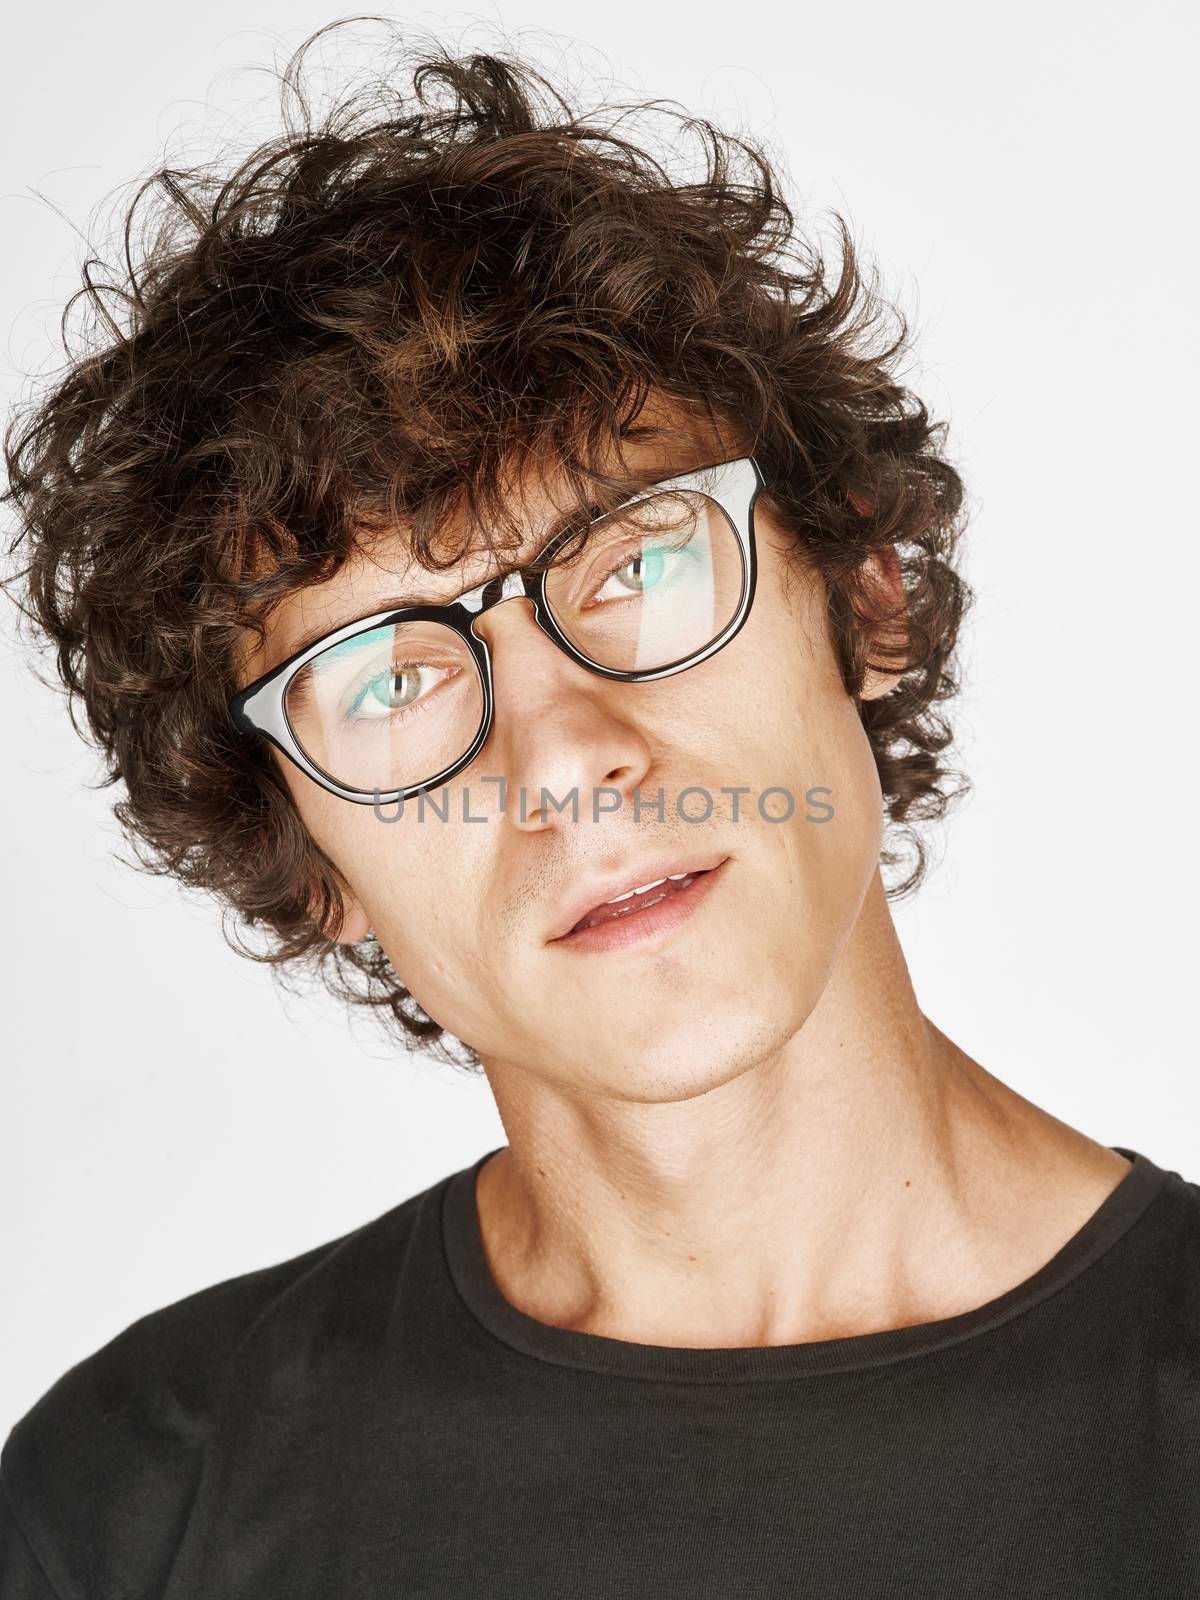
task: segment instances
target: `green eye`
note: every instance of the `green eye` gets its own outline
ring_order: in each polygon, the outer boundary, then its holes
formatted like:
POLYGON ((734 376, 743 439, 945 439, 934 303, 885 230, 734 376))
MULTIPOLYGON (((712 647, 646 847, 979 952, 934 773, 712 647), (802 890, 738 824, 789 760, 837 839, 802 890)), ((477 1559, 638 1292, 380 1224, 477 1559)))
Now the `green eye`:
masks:
POLYGON ((353 715, 357 714, 369 698, 371 703, 368 710, 394 711, 403 709, 415 700, 420 688, 420 671, 396 671, 389 669, 368 680, 360 687, 348 709, 348 714, 353 715), (398 687, 401 683, 407 686, 404 691, 398 692, 398 687))
POLYGON ((613 574, 621 583, 626 583, 631 589, 643 591, 656 585, 661 579, 665 566, 662 552, 657 550, 643 552, 626 563, 613 574), (629 582, 620 575, 630 568, 635 571, 635 582, 629 582))
POLYGON ((664 546, 646 548, 626 558, 606 574, 604 583, 596 595, 597 599, 619 599, 621 595, 604 595, 604 588, 611 580, 622 586, 626 595, 646 595, 683 580, 689 567, 694 567, 701 553, 691 547, 664 546))

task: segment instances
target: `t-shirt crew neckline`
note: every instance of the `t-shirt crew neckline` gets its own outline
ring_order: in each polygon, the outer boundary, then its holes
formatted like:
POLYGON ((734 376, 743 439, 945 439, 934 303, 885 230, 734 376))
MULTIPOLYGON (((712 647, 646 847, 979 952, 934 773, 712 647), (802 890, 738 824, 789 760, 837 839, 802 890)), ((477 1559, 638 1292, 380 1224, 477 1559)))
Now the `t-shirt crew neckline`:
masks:
POLYGON ((505 1299, 495 1282, 485 1253, 476 1200, 476 1180, 480 1169, 503 1144, 447 1179, 443 1192, 442 1231, 449 1271, 457 1292, 477 1321, 504 1343, 529 1356, 558 1365, 631 1378, 700 1382, 763 1381, 868 1368, 924 1355, 985 1333, 1038 1305, 1082 1273, 1134 1225, 1158 1193, 1168 1174, 1143 1154, 1117 1145, 1112 1147, 1133 1165, 1081 1228, 1031 1277, 981 1306, 950 1318, 893 1329, 792 1345, 700 1348, 650 1345, 557 1327, 530 1317, 505 1299))

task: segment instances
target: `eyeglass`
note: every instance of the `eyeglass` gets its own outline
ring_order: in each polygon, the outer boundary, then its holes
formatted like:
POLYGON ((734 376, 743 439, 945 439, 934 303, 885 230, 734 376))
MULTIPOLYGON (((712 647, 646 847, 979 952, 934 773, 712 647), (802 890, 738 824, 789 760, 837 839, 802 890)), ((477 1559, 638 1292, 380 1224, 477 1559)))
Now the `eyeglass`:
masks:
POLYGON ((302 649, 230 699, 229 714, 243 732, 263 735, 319 786, 346 800, 362 804, 404 801, 461 773, 483 748, 493 724, 494 697, 490 648, 473 630, 480 615, 511 598, 530 598, 536 625, 580 667, 616 682, 645 682, 672 676, 710 658, 733 639, 749 615, 755 586, 754 504, 765 481, 755 460, 745 457, 677 475, 638 493, 588 524, 582 545, 558 563, 554 554, 579 534, 568 529, 552 538, 526 567, 493 578, 443 604, 400 606, 352 621, 302 649))

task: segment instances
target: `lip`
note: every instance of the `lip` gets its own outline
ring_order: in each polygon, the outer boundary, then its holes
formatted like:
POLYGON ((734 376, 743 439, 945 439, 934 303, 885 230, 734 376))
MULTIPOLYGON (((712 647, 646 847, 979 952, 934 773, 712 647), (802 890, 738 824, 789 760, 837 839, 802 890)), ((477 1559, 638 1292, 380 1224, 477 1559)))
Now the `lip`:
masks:
POLYGON ((720 875, 720 870, 730 858, 718 852, 655 863, 641 862, 582 889, 565 911, 555 931, 549 935, 546 942, 569 944, 573 947, 600 949, 634 942, 674 926, 688 917, 720 875), (571 930, 587 913, 636 885, 686 873, 705 874, 688 886, 643 909, 572 934, 571 930))

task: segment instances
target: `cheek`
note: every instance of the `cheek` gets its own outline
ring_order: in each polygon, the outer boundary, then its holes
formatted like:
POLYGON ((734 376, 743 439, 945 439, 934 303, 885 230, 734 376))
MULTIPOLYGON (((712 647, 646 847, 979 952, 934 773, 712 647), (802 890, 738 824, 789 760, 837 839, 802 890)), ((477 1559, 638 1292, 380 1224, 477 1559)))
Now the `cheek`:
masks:
POLYGON ((878 864, 883 832, 883 802, 877 767, 854 700, 846 692, 836 671, 822 671, 800 683, 789 710, 797 735, 793 766, 798 815, 828 819, 798 824, 799 846, 809 867, 822 880, 822 903, 855 911, 878 864))
POLYGON ((879 842, 882 830, 882 793, 873 753, 855 701, 846 693, 839 682, 825 681, 810 686, 800 696, 794 713, 802 733, 801 745, 805 770, 801 775, 807 787, 833 791, 814 796, 814 811, 823 803, 833 806, 835 815, 830 822, 816 825, 818 831, 836 832, 838 839, 879 842))
MULTIPOLYGON (((824 929, 819 938, 837 943, 850 926, 877 867, 883 834, 883 798, 873 754, 854 699, 846 692, 826 618, 823 589, 802 579, 787 589, 769 586, 755 643, 760 695, 747 710, 741 738, 752 728, 761 783, 787 787, 796 806, 789 824, 771 825, 786 853, 799 894, 792 904, 806 904, 824 929), (829 819, 809 822, 808 816, 829 819)), ((780 797, 772 808, 777 814, 784 804, 780 797)))
POLYGON ((332 854, 401 980, 429 1014, 457 1034, 464 1021, 457 1010, 463 995, 486 1003, 492 977, 488 964, 479 960, 480 895, 491 877, 482 858, 490 828, 456 826, 453 821, 405 816, 393 822, 381 821, 370 808, 362 808, 366 822, 343 830, 332 854))
POLYGON ((309 836, 331 861, 347 886, 357 895, 362 876, 361 861, 366 853, 371 826, 378 827, 370 808, 341 800, 290 767, 290 762, 285 768, 285 777, 298 816, 309 836))
POLYGON ((418 921, 423 939, 434 936, 436 909, 446 904, 446 880, 452 877, 451 867, 443 861, 449 851, 448 842, 432 833, 439 824, 420 823, 408 816, 397 818, 395 806, 374 807, 346 802, 307 782, 302 773, 287 779, 299 817, 310 836, 333 865, 343 884, 365 913, 368 923, 403 974, 402 958, 412 962, 418 921))
POLYGON ((721 696, 720 737, 730 752, 752 747, 758 766, 786 775, 765 781, 790 784, 799 804, 807 787, 828 786, 851 812, 878 810, 880 795, 874 760, 854 701, 845 689, 827 617, 823 588, 814 576, 788 574, 786 585, 780 572, 772 568, 744 633, 745 651, 730 651, 732 672, 728 694, 721 696))
POLYGON ((819 884, 818 901, 829 909, 832 935, 837 941, 848 932, 870 883, 878 869, 884 824, 882 794, 873 754, 853 702, 847 697, 821 721, 817 742, 811 748, 803 780, 813 800, 804 806, 807 815, 828 816, 827 807, 833 807, 827 821, 801 823, 801 846, 807 866, 819 884))

